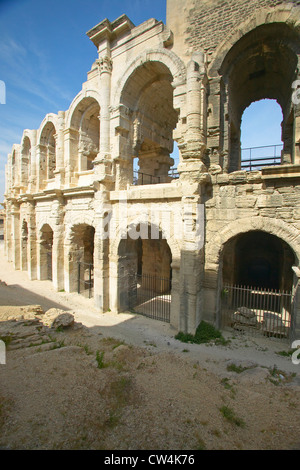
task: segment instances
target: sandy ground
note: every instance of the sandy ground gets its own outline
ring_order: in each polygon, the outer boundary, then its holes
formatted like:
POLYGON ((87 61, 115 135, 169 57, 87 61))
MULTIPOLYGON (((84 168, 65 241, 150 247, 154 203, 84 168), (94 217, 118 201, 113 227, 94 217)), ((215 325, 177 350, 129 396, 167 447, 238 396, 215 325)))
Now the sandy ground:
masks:
POLYGON ((261 449, 300 449, 299 409, 300 365, 294 365, 290 358, 277 353, 289 350, 289 345, 276 339, 237 337, 230 333, 225 335, 231 342, 226 346, 184 344, 174 338, 175 332, 170 325, 128 313, 115 315, 111 313, 101 314, 93 307, 93 301, 76 294, 56 293, 50 281, 30 281, 26 273, 14 270, 3 254, 3 246, 0 247, 0 337, 6 337, 6 364, 0 364, 0 449, 87 449, 144 450, 261 449), (76 320, 72 326, 58 329, 51 325, 47 311, 54 308, 70 312, 76 320), (42 308, 25 307, 34 305, 42 308))

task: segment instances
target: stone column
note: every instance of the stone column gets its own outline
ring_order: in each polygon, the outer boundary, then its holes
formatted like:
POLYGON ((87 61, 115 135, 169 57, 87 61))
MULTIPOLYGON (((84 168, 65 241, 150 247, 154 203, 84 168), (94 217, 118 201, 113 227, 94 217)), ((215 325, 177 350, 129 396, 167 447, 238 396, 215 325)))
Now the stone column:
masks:
POLYGON ((196 158, 201 158, 206 142, 206 137, 205 133, 206 127, 206 111, 203 110, 206 108, 205 78, 204 65, 204 54, 200 53, 196 54, 193 54, 192 60, 188 63, 187 70, 187 134, 186 139, 189 152, 192 152, 196 158))
POLYGON ((178 167, 179 172, 182 180, 186 179, 191 180, 196 179, 200 172, 206 172, 205 155, 207 135, 206 96, 207 78, 204 61, 204 53, 194 53, 191 60, 188 64, 187 69, 187 83, 186 87, 187 91, 186 108, 186 132, 183 137, 184 141, 180 143, 181 154, 183 158, 178 167))
POLYGON ((110 134, 110 101, 111 85, 112 63, 109 48, 107 48, 104 55, 99 58, 98 61, 100 76, 100 90, 101 98, 100 121, 100 132, 99 153, 93 162, 94 166, 95 179, 103 180, 103 174, 111 173, 111 169, 110 134))
POLYGON ((77 129, 72 128, 64 129, 64 154, 65 158, 64 162, 65 182, 65 187, 70 187, 74 182, 74 173, 78 168, 78 154, 79 132, 77 129))
POLYGON ((107 231, 109 227, 105 226, 108 219, 108 214, 111 209, 107 202, 109 197, 108 191, 103 190, 95 193, 95 197, 97 201, 96 218, 95 228, 94 245, 94 298, 95 306, 102 312, 106 312, 109 307, 109 251, 110 235, 107 231))
POLYGON ((193 334, 202 319, 203 311, 201 304, 203 296, 204 258, 204 221, 200 195, 191 195, 182 199, 183 207, 183 217, 184 227, 183 240, 181 252, 180 277, 180 311, 179 326, 181 331, 193 334))

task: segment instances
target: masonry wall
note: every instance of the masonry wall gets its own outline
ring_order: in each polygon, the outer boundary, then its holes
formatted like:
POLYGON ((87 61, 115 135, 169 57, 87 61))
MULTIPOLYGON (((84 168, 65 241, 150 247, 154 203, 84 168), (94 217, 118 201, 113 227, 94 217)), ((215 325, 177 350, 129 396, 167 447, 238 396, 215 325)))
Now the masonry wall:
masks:
MULTIPOLYGON (((292 81, 297 75, 300 61, 299 22, 299 2, 260 0, 251 1, 167 0, 167 25, 152 19, 136 27, 125 15, 112 22, 104 20, 87 33, 97 48, 97 55, 80 93, 75 97, 68 110, 46 116, 38 130, 25 130, 20 145, 14 145, 8 160, 6 179, 6 253, 15 268, 26 270, 31 279, 42 279, 46 276, 42 265, 45 258, 45 233, 52 244, 52 283, 57 290, 76 291, 76 264, 86 249, 84 235, 89 232, 94 265, 94 301, 99 311, 119 311, 120 271, 136 267, 136 253, 119 253, 120 244, 129 227, 148 223, 151 214, 161 214, 154 222, 164 238, 161 248, 154 253, 150 242, 145 246, 143 263, 149 272, 157 272, 154 262, 159 264, 163 275, 168 274, 171 252, 172 286, 171 323, 176 329, 193 333, 202 319, 218 324, 220 312, 219 303, 222 284, 222 257, 226 244, 240 234, 256 231, 268 233, 287 243, 294 254, 296 269, 300 259, 300 189, 300 156, 299 151, 300 107, 291 103, 292 81), (239 171, 239 122, 241 113, 247 103, 261 98, 260 89, 267 90, 266 95, 280 99, 284 112, 284 150, 281 165, 253 172, 239 171), (243 85, 234 79, 245 72, 246 79, 262 70, 250 67, 265 54, 256 51, 257 28, 261 28, 260 37, 269 41, 271 54, 266 63, 266 77, 272 76, 273 70, 285 64, 283 79, 251 82, 244 95, 234 92, 243 85), (139 168, 155 177, 161 177, 159 184, 133 186, 133 159, 139 159, 139 168), (178 169, 179 179, 174 181, 168 174, 173 141, 178 143, 180 161, 178 169), (101 229, 109 214, 113 216, 116 225, 110 238, 101 237, 101 229), (200 225, 204 244, 196 243, 199 206, 204 208, 200 225), (131 213, 124 227, 124 199, 131 213), (277 39, 284 33, 286 49, 283 53, 277 39), (186 233, 177 233, 185 221, 190 230, 186 233), (51 151, 45 147, 51 136, 51 151), (285 82, 283 99, 280 85, 285 82)), ((296 325, 300 324, 297 312, 296 325)))

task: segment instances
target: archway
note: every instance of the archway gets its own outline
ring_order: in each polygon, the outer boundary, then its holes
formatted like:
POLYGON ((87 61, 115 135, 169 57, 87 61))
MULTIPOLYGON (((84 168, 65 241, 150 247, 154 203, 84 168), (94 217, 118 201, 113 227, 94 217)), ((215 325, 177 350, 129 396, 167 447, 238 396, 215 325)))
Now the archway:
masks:
POLYGON ((129 227, 127 237, 121 240, 118 249, 118 290, 119 306, 120 310, 132 310, 154 318, 170 322, 171 293, 172 275, 172 256, 170 248, 167 242, 163 237, 161 231, 157 231, 158 238, 151 239, 151 230, 150 226, 146 225, 145 226, 129 227), (141 233, 141 237, 136 238, 136 232, 141 233))
POLYGON ((89 297, 89 298, 93 296, 94 279, 94 239, 95 231, 94 227, 83 223, 73 226, 71 231, 69 251, 69 291, 72 292, 76 291, 81 294, 89 297))
POLYGON ((30 175, 31 177, 31 144, 30 140, 28 136, 25 136, 22 143, 21 152, 21 184, 25 187, 27 187, 29 180, 30 175))
POLYGON ((39 269, 40 275, 40 280, 53 280, 52 268, 53 264, 53 232, 51 227, 47 223, 41 228, 40 243, 40 257, 39 261, 40 265, 39 269))
POLYGON ((128 161, 123 163, 125 168, 129 166, 136 171, 134 180, 136 184, 164 183, 170 181, 169 170, 175 161, 169 156, 173 150, 173 130, 177 125, 178 115, 173 106, 173 77, 167 66, 161 62, 153 60, 144 63, 136 68, 128 78, 123 88, 120 100, 122 105, 128 109, 131 117, 128 153, 125 157, 128 161))
POLYGON ((223 250, 222 259, 222 271, 223 283, 228 283, 243 286, 247 286, 260 289, 267 289, 291 291, 293 283, 293 274, 292 267, 295 263, 295 257, 289 245, 281 239, 263 231, 255 230, 235 236, 226 243, 223 250))
POLYGON ((283 147, 282 138, 282 124, 283 116, 281 107, 276 100, 264 99, 252 103, 244 110, 241 121, 241 169, 252 170, 259 170, 263 166, 275 165, 281 163, 281 156, 283 147))
POLYGON ((75 144, 77 148, 73 150, 78 156, 78 160, 74 166, 79 172, 93 170, 93 162, 99 152, 100 138, 100 123, 99 119, 100 113, 100 107, 98 102, 94 98, 88 97, 84 97, 77 105, 72 115, 70 122, 70 127, 77 130, 75 144))
POLYGON ((284 145, 282 163, 293 163, 294 157, 293 144, 293 105, 291 101, 292 89, 292 84, 296 77, 298 58, 300 52, 299 39, 298 33, 285 23, 273 23, 259 26, 245 35, 235 43, 224 58, 220 71, 222 78, 223 87, 222 92, 221 107, 223 115, 222 122, 228 124, 228 153, 229 157, 226 170, 233 171, 240 169, 241 156, 240 135, 241 118, 244 110, 253 102, 263 99, 272 99, 277 100, 283 112, 282 133, 282 139, 284 145))
POLYGON ((289 245, 284 241, 276 236, 260 230, 255 230, 234 236, 225 244, 221 258, 222 264, 221 319, 222 328, 228 324, 237 330, 260 333, 270 336, 289 337, 291 333, 293 309, 292 307, 293 267, 295 263, 295 256, 289 245))
POLYGON ((40 142, 39 141, 40 149, 39 174, 39 179, 40 189, 44 189, 46 180, 53 179, 55 175, 56 165, 56 139, 55 141, 56 130, 53 123, 50 121, 45 124, 45 125, 41 133, 40 142))

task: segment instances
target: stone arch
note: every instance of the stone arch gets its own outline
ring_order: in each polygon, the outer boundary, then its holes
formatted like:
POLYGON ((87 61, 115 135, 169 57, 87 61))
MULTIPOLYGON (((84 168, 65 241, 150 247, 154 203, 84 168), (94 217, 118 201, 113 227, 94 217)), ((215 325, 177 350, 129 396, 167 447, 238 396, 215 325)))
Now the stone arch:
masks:
POLYGON ((65 232, 64 239, 66 244, 70 243, 72 234, 73 227, 79 225, 79 224, 83 224, 95 227, 94 220, 94 216, 93 214, 83 213, 75 214, 77 213, 72 213, 71 216, 71 222, 66 221, 66 225, 67 225, 65 232))
POLYGON ((165 49, 157 50, 150 49, 145 51, 134 59, 129 65, 118 81, 115 88, 115 92, 113 96, 112 104, 113 108, 117 108, 121 102, 121 96, 124 89, 126 83, 138 67, 142 66, 148 62, 154 61, 163 63, 169 70, 173 78, 173 86, 175 87, 182 84, 186 82, 186 68, 182 60, 171 51, 165 49))
POLYGON ((100 105, 98 93, 93 92, 89 93, 90 90, 79 94, 72 103, 66 118, 66 125, 72 135, 72 146, 70 150, 70 155, 73 160, 72 162, 74 169, 80 172, 90 170, 93 168, 93 162, 100 150, 100 129, 101 125, 100 120, 100 105))
POLYGON ((75 223, 69 228, 66 239, 67 239, 65 254, 65 265, 67 273, 66 281, 66 292, 72 292, 76 291, 79 293, 86 290, 87 282, 89 293, 91 293, 93 278, 94 255, 95 245, 95 229, 93 225, 90 225, 82 221, 79 223, 75 223))
POLYGON ((40 126, 37 132, 37 145, 42 144, 43 144, 43 137, 42 135, 45 129, 45 127, 48 123, 52 123, 56 131, 58 128, 58 115, 53 113, 48 113, 44 118, 40 125, 40 126))
MULTIPOLYGON (((294 126, 294 105, 291 100, 293 91, 292 86, 297 77, 300 60, 300 22, 295 13, 297 9, 291 6, 284 10, 279 8, 271 13, 264 10, 248 21, 242 24, 238 31, 233 33, 217 50, 214 55, 214 59, 209 67, 209 77, 220 77, 220 146, 224 156, 221 164, 226 172, 240 170, 241 160, 240 127, 243 112, 251 103, 264 99, 275 99, 281 107, 283 116, 282 127, 282 139, 284 146, 280 163, 295 163, 294 126)), ((278 142, 270 142, 271 145, 278 142)))
POLYGON ((39 160, 37 161, 38 169, 38 176, 39 182, 43 184, 44 180, 54 179, 54 172, 56 169, 56 145, 57 123, 56 115, 47 115, 43 121, 38 132, 38 136, 37 141, 39 149, 39 160))
POLYGON ((38 232, 39 252, 38 254, 39 266, 38 265, 39 279, 41 280, 45 279, 53 281, 52 267, 53 269, 53 241, 54 233, 53 229, 49 223, 43 223, 39 228, 38 232))
POLYGON ((206 260, 207 266, 218 266, 220 261, 220 257, 225 244, 232 238, 238 235, 255 230, 262 231, 276 236, 281 239, 289 245, 293 252, 299 264, 300 261, 300 245, 299 234, 296 228, 279 219, 274 219, 267 217, 255 216, 255 217, 239 219, 230 223, 207 243, 206 248, 206 260))
MULTIPOLYGON (((150 225, 147 217, 141 218, 137 221, 129 222, 125 230, 122 228, 118 227, 111 242, 110 247, 110 257, 117 257, 120 243, 126 236, 129 229, 133 229, 137 232, 139 231, 138 226, 148 226, 150 225)), ((162 238, 166 240, 171 251, 172 258, 172 262, 173 266, 179 267, 178 263, 180 259, 180 247, 177 241, 174 236, 168 236, 168 230, 164 227, 162 222, 158 223, 160 224, 155 225, 154 231, 162 233, 162 238)))
POLYGON ((298 31, 300 27, 299 11, 292 5, 286 4, 283 10, 281 7, 275 8, 271 13, 269 9, 263 9, 259 11, 259 14, 255 14, 249 19, 242 23, 238 28, 233 30, 232 34, 223 41, 214 52, 213 57, 208 69, 208 75, 211 77, 217 77, 219 74, 221 66, 227 54, 234 45, 244 36, 256 28, 263 25, 275 23, 284 23, 298 31))
POLYGON ((28 135, 24 134, 22 139, 21 146, 21 151, 20 170, 21 174, 20 175, 20 181, 22 185, 22 186, 26 187, 28 185, 30 174, 31 176, 32 156, 32 146, 30 137, 28 135))
POLYGON ((79 104, 85 99, 91 98, 95 100, 98 104, 100 109, 101 109, 101 99, 98 91, 94 89, 90 88, 88 88, 88 89, 80 91, 73 100, 66 114, 66 126, 65 124, 66 129, 72 127, 72 119, 74 115, 74 113, 79 104))
POLYGON ((184 73, 182 64, 171 52, 148 50, 136 58, 127 68, 118 83, 113 100, 114 109, 119 109, 120 117, 116 127, 119 133, 120 159, 117 171, 123 172, 123 178, 120 178, 122 185, 132 184, 133 180, 132 170, 136 171, 134 183, 139 184, 166 183, 170 181, 169 172, 170 167, 174 165, 174 161, 170 156, 173 150, 173 131, 178 123, 179 110, 174 103, 174 89, 177 85, 179 75, 182 84, 182 77, 184 73), (124 128, 124 120, 128 121, 124 128), (137 164, 133 161, 136 157, 137 164))

